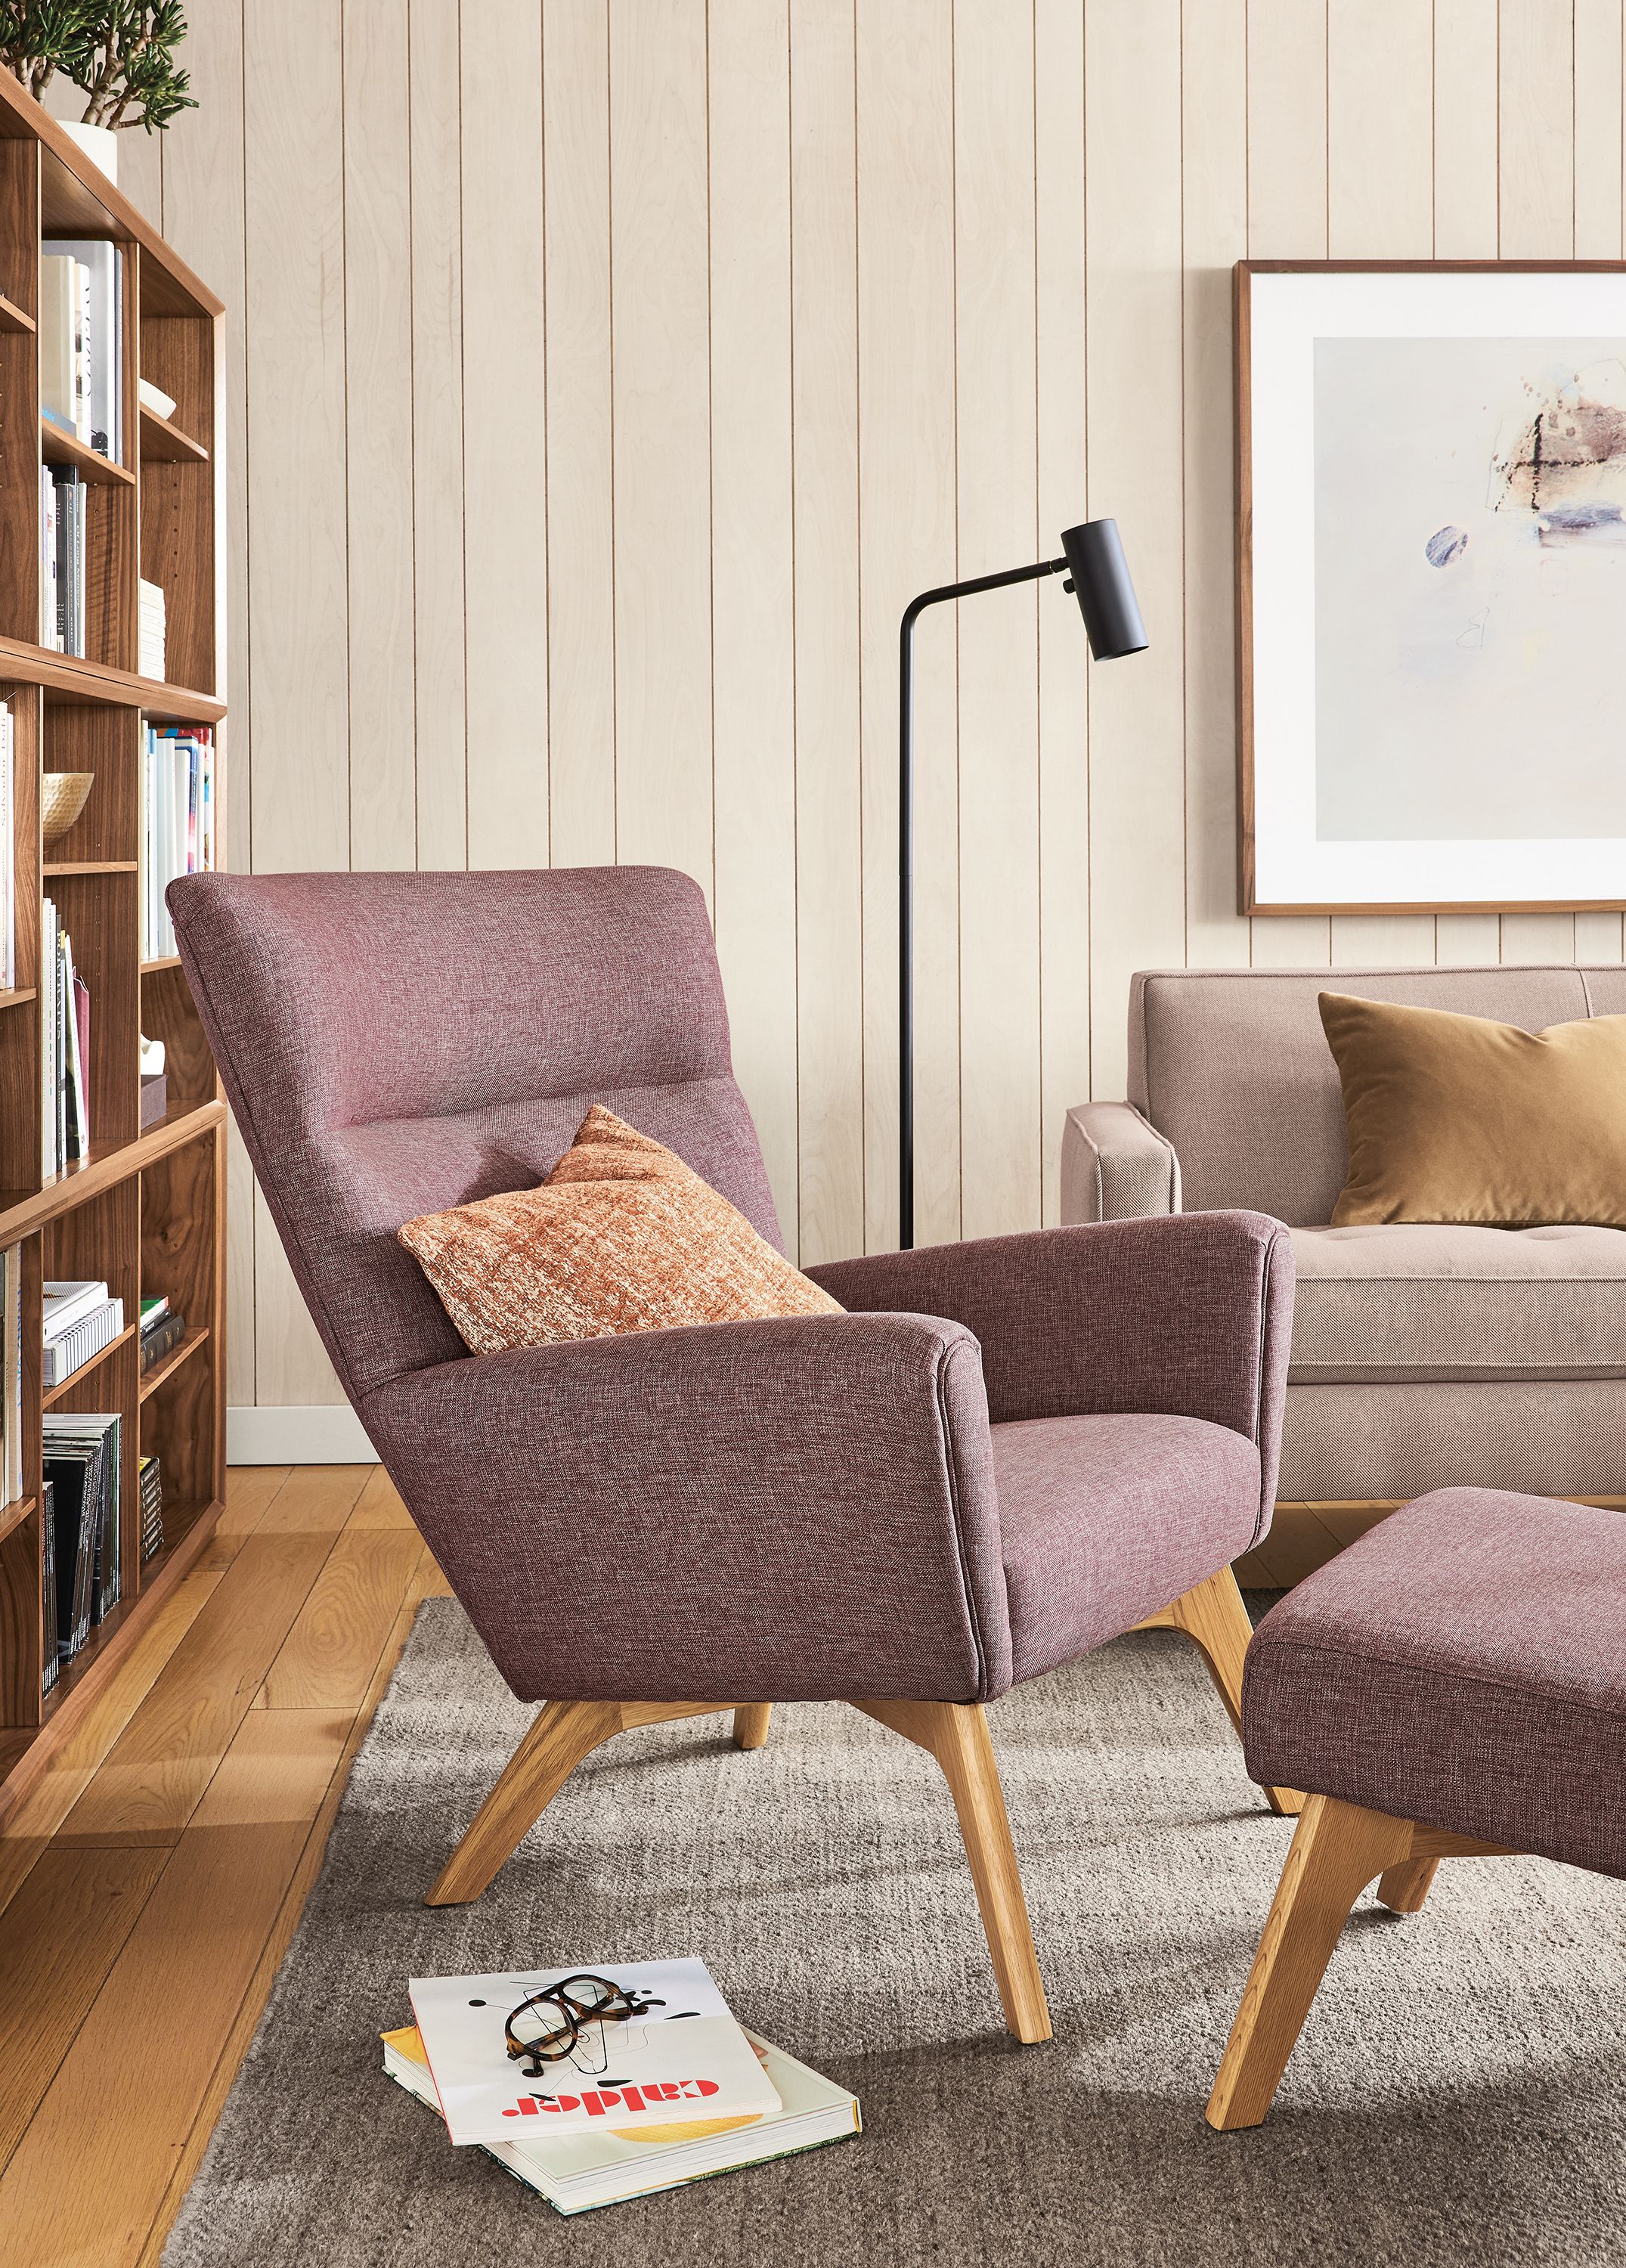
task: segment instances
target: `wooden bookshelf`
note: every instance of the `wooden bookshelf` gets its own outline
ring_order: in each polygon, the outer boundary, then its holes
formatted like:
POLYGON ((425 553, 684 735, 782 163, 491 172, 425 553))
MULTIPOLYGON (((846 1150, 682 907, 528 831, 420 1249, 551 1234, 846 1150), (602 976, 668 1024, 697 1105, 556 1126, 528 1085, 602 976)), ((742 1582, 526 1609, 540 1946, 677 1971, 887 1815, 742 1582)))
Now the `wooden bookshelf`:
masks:
POLYGON ((30 97, 0 79, 0 691, 15 719, 17 983, 0 995, 0 1250, 18 1246, 22 1263, 22 1494, 0 1508, 0 1817, 35 1777, 206 1543, 221 1508, 224 1478, 224 1104, 182 970, 175 958, 140 959, 141 755, 146 719, 215 727, 217 854, 224 864, 226 813, 223 541, 221 303, 30 97), (47 1695, 43 1691, 41 1477, 43 1410, 120 1412, 121 1597, 47 1695), (41 247, 53 238, 105 238, 119 247, 124 300, 122 461, 110 463, 40 415, 38 327, 41 247), (40 908, 46 895, 56 902, 92 996, 91 1155, 48 1178, 41 1172, 40 908), (74 465, 87 481, 87 652, 77 658, 40 645, 38 477, 40 462, 74 465), (103 1278, 125 1303, 126 1330, 55 1389, 41 1389, 41 1284, 55 1278, 103 1278), (45 857, 40 827, 42 771, 93 771, 96 779, 82 814, 45 857), (186 1335, 143 1378, 139 1370, 138 1300, 158 1292, 186 1315, 186 1335), (166 591, 167 684, 138 674, 138 578, 166 591), (160 1456, 165 1477, 165 1548, 141 1565, 136 1451, 160 1456), (158 1124, 139 1130, 138 1039, 166 1042, 169 1109, 158 1124), (136 387, 144 375, 176 402, 172 419, 139 409, 136 387))

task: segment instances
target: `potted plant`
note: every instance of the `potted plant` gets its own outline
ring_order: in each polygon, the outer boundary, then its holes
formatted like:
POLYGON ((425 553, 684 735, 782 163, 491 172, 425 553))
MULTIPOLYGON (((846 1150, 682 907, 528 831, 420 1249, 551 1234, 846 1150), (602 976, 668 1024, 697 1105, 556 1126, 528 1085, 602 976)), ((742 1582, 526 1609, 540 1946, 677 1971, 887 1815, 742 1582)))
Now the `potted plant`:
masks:
POLYGON ((59 70, 88 97, 82 121, 65 124, 65 129, 111 178, 116 180, 116 131, 141 125, 148 132, 164 129, 183 108, 197 107, 188 92, 189 74, 175 63, 173 49, 186 37, 187 26, 182 1, 179 0, 0 0, 0 63, 39 99, 59 70))

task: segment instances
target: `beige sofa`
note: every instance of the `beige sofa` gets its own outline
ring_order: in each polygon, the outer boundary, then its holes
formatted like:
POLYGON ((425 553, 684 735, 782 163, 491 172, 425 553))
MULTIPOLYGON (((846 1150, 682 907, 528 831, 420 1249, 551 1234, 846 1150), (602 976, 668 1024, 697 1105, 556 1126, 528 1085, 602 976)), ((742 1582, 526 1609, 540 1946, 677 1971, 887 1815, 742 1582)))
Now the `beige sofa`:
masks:
POLYGON ((1404 1499, 1442 1484, 1476 1484, 1543 1494, 1626 1495, 1626 1232, 1587 1226, 1503 1229, 1402 1225, 1335 1229, 1327 1225, 1347 1165, 1340 1083, 1318 1019, 1317 993, 1324 990, 1493 1018, 1533 1030, 1589 1015, 1626 1013, 1626 967, 1567 967, 1397 969, 1152 971, 1135 976, 1130 996, 1129 1101, 1080 1104, 1067 1116, 1063 1161, 1063 1219, 1072 1222, 1240 1205, 1277 1216, 1293 1230, 1298 1290, 1279 1496, 1284 1501, 1404 1499))

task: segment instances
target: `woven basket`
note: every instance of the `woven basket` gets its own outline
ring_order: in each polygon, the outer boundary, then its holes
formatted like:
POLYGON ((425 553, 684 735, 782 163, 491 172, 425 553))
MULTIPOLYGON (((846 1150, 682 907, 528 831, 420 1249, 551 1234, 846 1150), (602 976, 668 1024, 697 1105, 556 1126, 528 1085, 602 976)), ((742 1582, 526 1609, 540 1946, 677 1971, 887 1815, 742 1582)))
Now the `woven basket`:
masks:
POLYGON ((70 772, 42 775, 42 836, 48 845, 64 835, 80 816, 90 793, 96 775, 89 772, 70 772))

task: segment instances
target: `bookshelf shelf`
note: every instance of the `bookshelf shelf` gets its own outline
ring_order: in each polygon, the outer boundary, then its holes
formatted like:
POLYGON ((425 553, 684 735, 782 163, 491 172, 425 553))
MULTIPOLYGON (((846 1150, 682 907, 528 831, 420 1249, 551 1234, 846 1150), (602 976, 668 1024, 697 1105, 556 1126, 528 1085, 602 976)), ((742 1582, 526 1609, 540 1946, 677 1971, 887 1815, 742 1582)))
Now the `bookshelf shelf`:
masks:
POLYGON ((74 466, 86 481, 93 484, 133 486, 136 476, 124 467, 107 459, 50 420, 41 419, 41 447, 45 461, 74 466))
POLYGON ((179 960, 142 956, 143 793, 152 775, 146 724, 213 728, 217 847, 227 840, 223 518, 220 482, 222 304, 13 79, 0 77, 0 696, 11 718, 15 984, 0 999, 0 1253, 19 1254, 21 1380, 4 1359, 6 1416, 22 1465, 20 1494, 0 1509, 0 1822, 33 1783, 208 1543, 224 1497, 225 1113, 214 1067, 179 960), (118 1519, 122 1594, 45 1693, 43 1425, 47 1410, 120 1416, 118 1519), (104 458, 41 414, 40 347, 50 344, 40 261, 63 238, 112 244, 123 305, 121 463, 104 458), (43 1052, 60 1013, 42 902, 49 898, 91 999, 85 1081, 92 1141, 87 1155, 48 1175, 40 1170, 43 1052), (85 656, 42 646, 40 470, 72 468, 83 477, 85 656), (51 1280, 104 1280, 130 1321, 114 1340, 54 1389, 42 1387, 41 1286, 51 1280), (72 828, 45 847, 39 821, 43 773, 93 772, 94 788, 72 828), (143 1379, 139 1369, 139 1301, 160 1294, 187 1322, 183 1336, 143 1379), (168 683, 139 672, 142 580, 165 593, 168 683), (164 1043, 170 1107, 161 1122, 140 1128, 139 1037, 164 1043), (156 1456, 163 1479, 164 1548, 142 1565, 139 1465, 156 1456), (143 378, 176 402, 173 419, 139 409, 143 378))
POLYGON ((172 1376, 207 1340, 210 1335, 205 1326, 200 1329, 188 1329, 170 1353, 155 1365, 140 1381, 140 1399, 143 1403, 170 1380, 172 1376))
POLYGON ((142 404, 139 413, 141 453, 143 461, 208 463, 209 451, 162 416, 142 404))

